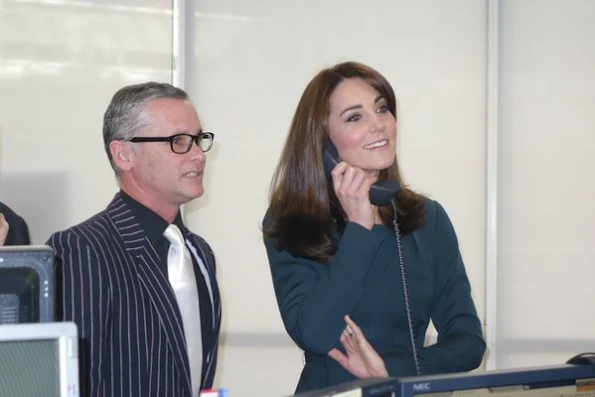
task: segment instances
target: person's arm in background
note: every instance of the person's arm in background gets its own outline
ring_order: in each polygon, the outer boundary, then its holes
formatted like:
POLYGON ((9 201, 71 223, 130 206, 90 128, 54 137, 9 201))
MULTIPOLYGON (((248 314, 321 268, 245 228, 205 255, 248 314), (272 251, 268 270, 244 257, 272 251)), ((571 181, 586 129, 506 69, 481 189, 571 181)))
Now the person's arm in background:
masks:
POLYGON ((102 266, 95 250, 80 236, 71 231, 57 233, 51 236, 47 243, 55 251, 58 268, 61 272, 62 292, 61 298, 62 304, 60 321, 72 321, 76 323, 79 335, 79 372, 81 396, 88 397, 102 396, 102 358, 104 349, 108 336, 106 332, 109 319, 109 294, 108 279, 101 271, 102 266))
POLYGON ((23 218, 17 215, 17 219, 16 221, 17 227, 13 227, 13 231, 15 235, 8 239, 14 241, 14 245, 30 245, 31 243, 29 229, 27 224, 23 218))
POLYGON ((3 246, 6 240, 9 230, 9 225, 4 216, 1 212, 0 214, 0 246, 3 246))
POLYGON ((3 216, 4 220, 8 225, 6 230, 6 226, 0 226, 0 240, 2 239, 3 233, 7 233, 4 236, 4 240, 0 242, 0 245, 29 245, 31 242, 28 227, 24 219, 15 213, 11 208, 0 202, 0 212, 3 216))
MULTIPOLYGON (((449 373, 469 371, 478 367, 481 363, 486 347, 481 326, 471 294, 471 288, 460 252, 457 238, 451 222, 443 207, 438 202, 432 202, 427 215, 434 229, 434 239, 432 243, 436 254, 435 284, 432 310, 430 314, 433 323, 438 333, 437 343, 430 346, 420 348, 418 354, 421 374, 449 373)), ((411 371, 414 364, 410 352, 400 351, 384 356, 389 375, 399 374, 406 370, 411 371)))
MULTIPOLYGON (((302 258, 295 257, 285 250, 277 250, 274 239, 264 238, 269 261, 275 293, 283 322, 290 337, 304 350, 317 354, 326 355, 336 343, 345 327, 344 316, 352 311, 362 292, 366 277, 377 250, 381 242, 381 238, 359 224, 348 223, 338 245, 338 249, 331 264, 322 264, 302 258)), ((268 226, 265 219, 264 230, 268 226)))

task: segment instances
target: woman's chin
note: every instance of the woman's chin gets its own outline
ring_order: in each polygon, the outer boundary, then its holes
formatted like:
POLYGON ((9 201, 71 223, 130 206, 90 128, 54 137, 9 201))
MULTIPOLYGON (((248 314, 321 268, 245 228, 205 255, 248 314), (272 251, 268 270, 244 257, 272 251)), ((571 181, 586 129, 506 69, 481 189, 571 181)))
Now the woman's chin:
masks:
POLYGON ((361 168, 371 175, 378 175, 379 172, 387 169, 391 167, 394 163, 394 159, 393 159, 389 161, 380 162, 363 166, 361 168))

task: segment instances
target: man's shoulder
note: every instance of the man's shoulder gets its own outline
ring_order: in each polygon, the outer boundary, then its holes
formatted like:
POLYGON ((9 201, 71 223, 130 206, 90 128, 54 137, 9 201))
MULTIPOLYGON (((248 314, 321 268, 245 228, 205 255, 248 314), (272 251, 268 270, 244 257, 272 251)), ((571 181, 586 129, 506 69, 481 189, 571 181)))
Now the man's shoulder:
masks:
POLYGON ((89 241, 95 238, 113 233, 113 229, 110 225, 111 223, 109 214, 107 210, 104 210, 79 223, 65 229, 57 231, 51 235, 48 241, 48 245, 55 246, 60 242, 72 241, 75 240, 81 242, 89 241))
POLYGON ((131 216, 130 211, 126 204, 117 193, 113 200, 109 203, 107 207, 89 218, 79 223, 65 229, 53 233, 49 240, 55 237, 70 236, 74 235, 79 236, 87 234, 96 235, 112 234, 116 223, 121 223, 126 221, 126 217, 131 216))

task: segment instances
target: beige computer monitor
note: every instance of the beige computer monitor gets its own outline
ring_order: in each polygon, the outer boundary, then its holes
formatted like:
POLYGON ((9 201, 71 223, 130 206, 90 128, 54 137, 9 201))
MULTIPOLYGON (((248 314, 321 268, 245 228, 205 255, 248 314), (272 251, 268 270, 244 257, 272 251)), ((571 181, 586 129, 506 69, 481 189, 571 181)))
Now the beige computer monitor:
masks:
POLYGON ((0 325, 0 396, 53 397, 76 397, 80 396, 78 369, 78 345, 77 326, 71 322, 52 322, 50 323, 15 324, 0 325))

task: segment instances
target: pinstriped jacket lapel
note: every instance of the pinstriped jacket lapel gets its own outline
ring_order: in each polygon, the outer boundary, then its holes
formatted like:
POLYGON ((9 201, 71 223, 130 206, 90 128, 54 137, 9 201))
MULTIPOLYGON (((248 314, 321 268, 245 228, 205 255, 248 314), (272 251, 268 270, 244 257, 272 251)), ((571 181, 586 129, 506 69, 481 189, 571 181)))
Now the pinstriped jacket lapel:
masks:
POLYGON ((160 326, 164 329, 168 339, 168 345, 176 362, 179 372, 187 385, 187 389, 191 390, 189 367, 182 324, 178 306, 172 303, 176 302, 174 293, 165 274, 161 271, 159 263, 159 256, 150 242, 136 219, 118 193, 108 207, 107 212, 120 234, 125 248, 137 270, 137 275, 158 315, 160 326))

